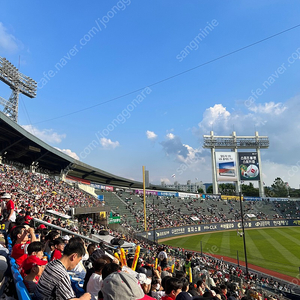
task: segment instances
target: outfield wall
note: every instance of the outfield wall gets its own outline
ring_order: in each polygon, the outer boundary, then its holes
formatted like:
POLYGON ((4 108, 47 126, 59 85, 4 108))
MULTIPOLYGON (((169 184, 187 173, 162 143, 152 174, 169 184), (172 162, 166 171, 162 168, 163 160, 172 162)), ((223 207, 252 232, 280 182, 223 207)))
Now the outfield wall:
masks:
MULTIPOLYGON (((201 233, 217 231, 232 230, 236 229, 237 230, 242 229, 242 222, 227 222, 225 223, 215 223, 207 224, 193 225, 178 227, 159 229, 155 230, 156 240, 159 239, 172 237, 184 235, 189 234, 201 233)), ((290 226, 300 226, 300 220, 296 219, 289 219, 287 220, 267 220, 245 221, 244 224, 244 228, 265 228, 269 227, 290 226)), ((136 234, 150 240, 153 240, 153 230, 149 231, 136 234)))

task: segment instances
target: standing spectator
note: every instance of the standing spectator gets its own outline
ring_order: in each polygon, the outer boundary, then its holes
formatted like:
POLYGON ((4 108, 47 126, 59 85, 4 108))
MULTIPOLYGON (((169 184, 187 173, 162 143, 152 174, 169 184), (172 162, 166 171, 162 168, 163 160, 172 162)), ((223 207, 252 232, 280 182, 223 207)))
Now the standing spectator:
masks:
POLYGON ((4 221, 6 221, 6 228, 5 228, 7 231, 9 223, 17 221, 16 220, 16 215, 14 202, 11 199, 11 195, 7 193, 4 193, 1 197, 2 202, 1 206, 2 208, 2 213, 4 221))
POLYGON ((162 247, 160 253, 159 251, 158 257, 160 264, 162 270, 167 267, 167 254, 165 250, 167 249, 164 247, 162 247))
POLYGON ((191 268, 195 267, 195 263, 192 260, 192 254, 190 253, 188 253, 186 259, 185 264, 183 266, 183 270, 186 274, 187 278, 189 278, 190 268, 193 269, 191 268))

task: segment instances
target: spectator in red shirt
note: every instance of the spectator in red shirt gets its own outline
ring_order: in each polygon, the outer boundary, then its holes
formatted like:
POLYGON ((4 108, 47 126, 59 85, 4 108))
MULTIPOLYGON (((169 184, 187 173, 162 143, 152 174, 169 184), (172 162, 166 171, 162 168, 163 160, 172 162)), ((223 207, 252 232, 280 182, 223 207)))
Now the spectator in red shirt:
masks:
POLYGON ((27 257, 27 248, 30 243, 36 241, 36 238, 34 228, 32 228, 26 229, 25 226, 20 225, 15 227, 11 234, 13 242, 14 241, 15 241, 14 245, 12 249, 11 257, 15 259, 17 264, 20 266, 27 257))
POLYGON ((63 256, 62 255, 65 245, 64 240, 60 237, 54 240, 54 242, 55 249, 52 253, 51 257, 51 261, 56 260, 54 259, 59 259, 63 256))
POLYGON ((19 269, 19 271, 22 277, 24 278, 26 275, 24 271, 23 265, 30 256, 35 256, 40 259, 43 259, 44 255, 44 247, 42 243, 38 241, 37 241, 30 243, 27 248, 27 258, 22 264, 19 269))

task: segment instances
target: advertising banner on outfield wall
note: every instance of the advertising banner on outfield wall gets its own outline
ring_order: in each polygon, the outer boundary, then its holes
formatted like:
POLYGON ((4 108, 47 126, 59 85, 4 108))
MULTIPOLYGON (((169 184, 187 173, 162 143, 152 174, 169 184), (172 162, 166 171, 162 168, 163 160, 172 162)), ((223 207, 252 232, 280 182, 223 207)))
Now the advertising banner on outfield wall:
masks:
MULTIPOLYGON (((157 195, 158 192, 156 191, 149 190, 145 190, 147 196, 148 195, 157 195)), ((143 190, 141 189, 133 191, 135 192, 135 194, 143 195, 143 190)))
POLYGON ((248 180, 255 181, 260 180, 260 174, 258 160, 257 152, 240 152, 238 153, 239 159, 239 164, 240 180, 243 181, 248 180))
POLYGON ((217 181, 221 181, 232 182, 237 181, 237 170, 236 157, 236 153, 234 152, 217 152, 215 153, 216 159, 216 163, 217 181))
MULTIPOLYGON (((210 232, 216 231, 231 230, 242 230, 242 222, 229 222, 227 223, 205 224, 189 226, 185 226, 173 228, 157 229, 156 231, 155 229, 156 239, 159 239, 171 237, 188 234, 210 232)), ((260 228, 268 227, 291 226, 300 226, 300 220, 294 220, 291 219, 287 220, 268 220, 244 221, 244 228, 260 228)), ((153 230, 148 232, 144 232, 137 234, 144 237, 150 240, 153 240, 153 230)))
MULTIPOLYGON (((238 196, 222 195, 221 194, 221 199, 224 200, 232 200, 239 201, 240 199, 240 197, 238 196)), ((242 202, 244 199, 243 195, 241 198, 242 202)))

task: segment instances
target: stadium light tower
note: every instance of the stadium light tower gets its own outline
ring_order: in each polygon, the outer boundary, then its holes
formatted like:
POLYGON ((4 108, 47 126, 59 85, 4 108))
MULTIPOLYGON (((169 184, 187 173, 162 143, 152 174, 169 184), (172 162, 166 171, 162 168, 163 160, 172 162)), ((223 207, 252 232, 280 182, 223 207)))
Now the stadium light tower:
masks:
POLYGON ((31 98, 36 97, 37 84, 34 80, 27 76, 19 72, 19 70, 5 58, 0 57, 0 80, 7 84, 11 88, 12 92, 9 100, 5 100, 4 98, 0 97, 0 104, 4 106, 3 113, 10 117, 13 121, 18 122, 18 112, 19 96, 19 92, 31 98))

